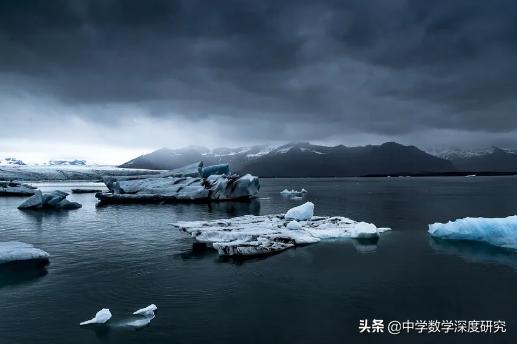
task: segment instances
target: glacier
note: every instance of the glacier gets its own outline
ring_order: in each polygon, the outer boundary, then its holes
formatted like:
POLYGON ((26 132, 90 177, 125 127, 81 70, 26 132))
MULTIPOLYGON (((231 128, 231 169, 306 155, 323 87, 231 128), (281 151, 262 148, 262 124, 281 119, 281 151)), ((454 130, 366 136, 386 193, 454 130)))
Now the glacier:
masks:
POLYGON ((104 177, 109 176, 129 176, 152 175, 157 175, 164 172, 162 171, 119 168, 111 166, 58 166, 11 165, 4 166, 0 165, 0 180, 17 181, 51 181, 74 180, 100 180, 104 177))
POLYGON ((445 223, 438 223, 430 224, 428 232, 432 237, 451 240, 468 240, 485 242, 491 245, 514 249, 517 249, 517 216, 513 215, 505 218, 473 218, 469 217, 445 223))
POLYGON ((29 198, 19 205, 17 209, 26 210, 34 210, 49 209, 64 210, 77 209, 82 207, 82 205, 76 202, 72 202, 66 199, 68 193, 62 191, 56 190, 55 191, 42 193, 41 190, 36 190, 33 196, 29 198))
MULTIPOLYGON (((325 239, 350 238, 363 230, 367 231, 367 235, 370 239, 374 228, 377 236, 390 228, 377 228, 374 224, 365 225, 344 217, 312 216, 308 219, 296 221, 298 225, 292 224, 293 220, 288 219, 284 214, 278 215, 266 215, 260 216, 248 215, 227 219, 204 221, 191 221, 171 223, 175 228, 190 235, 198 242, 213 248, 222 256, 253 256, 270 254, 282 251, 300 245, 316 243, 325 239)), ((304 209, 314 209, 314 205, 306 204, 304 209)))
POLYGON ((15 262, 35 262, 48 263, 50 255, 46 252, 40 249, 34 247, 33 245, 21 242, 13 241, 6 242, 0 242, 0 264, 3 264, 15 262))

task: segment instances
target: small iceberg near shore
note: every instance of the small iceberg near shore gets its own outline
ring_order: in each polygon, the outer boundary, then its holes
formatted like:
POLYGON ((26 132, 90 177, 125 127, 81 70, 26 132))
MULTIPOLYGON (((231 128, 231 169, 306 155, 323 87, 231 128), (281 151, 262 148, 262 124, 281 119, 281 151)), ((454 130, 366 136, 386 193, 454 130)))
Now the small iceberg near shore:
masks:
POLYGON ((43 193, 39 190, 36 190, 35 194, 31 197, 26 200, 18 206, 18 209, 25 210, 36 210, 47 209, 64 210, 77 209, 82 207, 82 205, 76 202, 72 202, 67 200, 68 193, 58 190, 50 192, 43 193))
POLYGON ((248 215, 227 219, 204 221, 193 221, 172 223, 173 226, 190 235, 198 242, 213 248, 222 256, 251 256, 271 254, 278 252, 300 245, 316 243, 322 240, 327 239, 360 237, 371 238, 374 231, 378 239, 378 234, 390 229, 388 228, 378 228, 372 224, 359 223, 345 217, 335 217, 313 216, 314 204, 308 202, 300 206, 291 209, 284 215, 272 215, 258 216, 248 215))
POLYGON ((0 196, 31 196, 35 194, 37 188, 30 185, 16 182, 12 182, 0 181, 0 196))
POLYGON ((99 311, 96 314, 92 319, 85 321, 80 323, 80 326, 96 324, 104 324, 111 319, 112 315, 109 309, 105 308, 104 308, 99 311))
POLYGON ((46 252, 40 249, 34 247, 33 245, 21 242, 13 241, 9 241, 7 242, 0 242, 0 265, 9 263, 13 263, 20 262, 27 263, 48 264, 50 255, 46 252))
POLYGON ((517 249, 517 215, 504 218, 473 218, 469 217, 445 223, 438 223, 430 224, 428 232, 432 237, 450 240, 467 240, 485 242, 492 245, 508 248, 517 249))

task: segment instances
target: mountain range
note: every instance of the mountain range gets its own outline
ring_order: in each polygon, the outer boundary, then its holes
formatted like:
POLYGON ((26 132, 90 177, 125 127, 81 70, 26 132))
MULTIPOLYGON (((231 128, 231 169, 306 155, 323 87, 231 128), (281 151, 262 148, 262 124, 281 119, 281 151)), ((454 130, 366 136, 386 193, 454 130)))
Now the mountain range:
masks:
POLYGON ((393 142, 389 142, 379 145, 372 145, 356 147, 315 145, 303 142, 285 144, 276 148, 264 146, 258 146, 233 148, 220 148, 212 150, 193 146, 180 149, 171 149, 163 148, 148 154, 140 156, 119 166, 128 168, 163 169, 173 169, 197 161, 202 161, 208 165, 228 162, 235 173, 250 173, 263 177, 321 177, 412 174, 452 172, 457 170, 450 161, 429 154, 413 146, 406 146, 393 142))

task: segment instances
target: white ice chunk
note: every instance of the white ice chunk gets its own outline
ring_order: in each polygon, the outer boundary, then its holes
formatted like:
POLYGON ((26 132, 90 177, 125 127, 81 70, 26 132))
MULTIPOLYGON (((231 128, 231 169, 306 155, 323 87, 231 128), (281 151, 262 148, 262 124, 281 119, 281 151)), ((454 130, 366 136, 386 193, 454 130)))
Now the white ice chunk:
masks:
POLYGON ((314 204, 311 202, 307 202, 301 205, 290 209, 286 212, 285 217, 286 219, 299 220, 309 220, 313 217, 314 211, 314 204))
POLYGON ((360 222, 356 224, 352 230, 351 237, 357 239, 369 239, 378 238, 379 236, 377 228, 374 224, 364 222, 360 222))
POLYGON ((105 308, 102 309, 96 313, 95 317, 89 320, 80 323, 80 326, 92 324, 103 324, 107 322, 107 321, 111 319, 112 315, 109 309, 105 308))
POLYGON ((294 220, 292 221, 291 221, 287 224, 286 228, 290 230, 301 230, 302 228, 302 227, 299 222, 298 222, 294 220))
POLYGON ((154 311, 158 310, 157 309, 157 306, 154 304, 152 304, 144 308, 138 310, 133 313, 134 315, 153 316, 154 316, 154 311))
POLYGON ((290 189, 285 189, 280 192, 283 196, 301 196, 306 193, 308 193, 308 191, 307 190, 302 188, 301 190, 290 189))
POLYGON ((18 261, 35 261, 39 260, 44 261, 49 261, 49 254, 42 250, 35 248, 33 245, 21 242, 10 241, 8 242, 0 242, 0 264, 18 261))
POLYGON ((431 236, 443 239, 460 240, 469 240, 486 242, 492 245, 510 248, 517 249, 517 215, 504 218, 471 218, 469 217, 445 223, 435 223, 429 225, 429 232, 431 236))

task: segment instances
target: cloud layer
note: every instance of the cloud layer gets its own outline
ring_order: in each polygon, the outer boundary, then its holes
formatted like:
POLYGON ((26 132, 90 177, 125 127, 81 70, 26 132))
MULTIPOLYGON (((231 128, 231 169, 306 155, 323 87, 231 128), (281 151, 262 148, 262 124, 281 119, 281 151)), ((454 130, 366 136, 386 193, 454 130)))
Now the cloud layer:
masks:
MULTIPOLYGON (((0 95, 4 102, 0 109, 0 117, 15 123, 38 123, 45 129, 52 120, 63 124, 64 131, 71 117, 95 127, 112 129, 109 136, 124 129, 127 134, 138 135, 138 127, 126 125, 134 120, 151 122, 158 128, 180 122, 194 132, 197 123, 210 123, 204 133, 206 144, 283 141, 292 140, 341 141, 351 144, 373 138, 406 140, 416 144, 431 144, 433 132, 458 132, 450 143, 475 142, 479 136, 493 144, 504 141, 517 129, 516 103, 517 79, 517 4, 513 1, 401 1, 331 1, 164 1, 62 1, 2 1, 0 7, 0 95), (23 122, 23 117, 11 118, 13 113, 23 112, 21 102, 43 110, 25 113, 30 122, 23 122)), ((166 136, 147 137, 144 146, 182 144, 182 140, 167 140, 166 136)), ((89 139, 76 134, 76 140, 89 139)), ((15 133, 17 139, 27 139, 15 133)))

